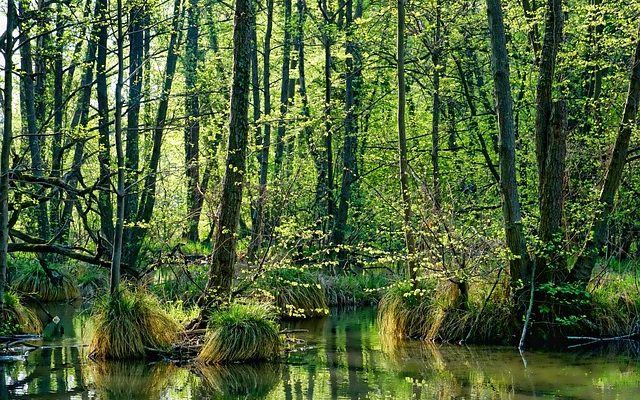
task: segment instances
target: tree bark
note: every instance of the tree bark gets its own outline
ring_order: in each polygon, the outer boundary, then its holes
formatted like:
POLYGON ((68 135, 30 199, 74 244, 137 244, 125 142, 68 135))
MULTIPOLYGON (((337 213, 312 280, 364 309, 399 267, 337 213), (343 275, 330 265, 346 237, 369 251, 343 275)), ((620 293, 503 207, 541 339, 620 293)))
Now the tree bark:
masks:
POLYGON ((291 42, 291 24, 292 0, 284 0, 284 27, 283 50, 282 75, 280 93, 280 111, 278 127, 276 139, 276 148, 274 158, 275 175, 279 176, 283 160, 285 143, 284 137, 286 132, 285 121, 286 115, 288 111, 290 94, 289 92, 290 84, 290 64, 291 42))
POLYGON ((496 107, 500 139, 499 146, 499 157, 500 185, 506 243, 511 253, 510 267, 511 281, 512 286, 516 287, 529 280, 529 260, 523 231, 520 205, 516 180, 515 151, 515 129, 513 115, 513 103, 510 82, 509 62, 506 46, 506 36, 504 27, 503 14, 500 0, 486 0, 490 32, 492 71, 496 101, 496 107))
POLYGON ((13 87, 13 48, 14 44, 13 35, 15 24, 16 10, 13 0, 8 0, 6 19, 6 36, 4 40, 4 78, 3 131, 2 142, 0 152, 0 311, 4 311, 5 297, 5 291, 7 287, 7 262, 9 231, 9 216, 8 212, 9 192, 9 177, 11 145, 13 137, 12 127, 13 87))
POLYGON ((247 140, 249 130, 248 109, 249 94, 250 90, 252 11, 252 5, 251 0, 236 0, 234 20, 233 41, 233 74, 231 91, 230 106, 229 138, 226 165, 221 198, 218 210, 218 221, 216 227, 214 248, 211 259, 205 296, 200 302, 205 307, 220 301, 226 301, 230 294, 236 257, 237 233, 246 164, 247 140))
POLYGON ((434 42, 432 51, 433 73, 433 88, 432 111, 432 148, 431 152, 432 174, 433 207, 436 211, 440 210, 441 197, 440 180, 439 155, 439 138, 440 134, 439 129, 440 117, 441 113, 440 84, 441 54, 441 9, 440 2, 436 1, 436 16, 434 32, 434 42))

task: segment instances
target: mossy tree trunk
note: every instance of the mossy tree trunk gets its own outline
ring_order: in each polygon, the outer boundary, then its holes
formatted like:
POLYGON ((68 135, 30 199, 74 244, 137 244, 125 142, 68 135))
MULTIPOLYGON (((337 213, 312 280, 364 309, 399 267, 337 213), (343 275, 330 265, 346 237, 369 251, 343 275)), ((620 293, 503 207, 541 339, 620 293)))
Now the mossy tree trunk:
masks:
POLYGON ((234 265, 236 260, 237 228, 239 220, 243 189, 243 184, 246 166, 247 141, 249 129, 248 109, 249 103, 251 60, 251 22, 252 4, 251 0, 236 0, 235 8, 233 38, 233 68, 230 107, 229 137, 225 172, 221 198, 218 210, 218 220, 215 232, 213 253, 211 258, 205 296, 203 300, 205 308, 219 301, 226 301, 230 293, 234 271, 234 265))

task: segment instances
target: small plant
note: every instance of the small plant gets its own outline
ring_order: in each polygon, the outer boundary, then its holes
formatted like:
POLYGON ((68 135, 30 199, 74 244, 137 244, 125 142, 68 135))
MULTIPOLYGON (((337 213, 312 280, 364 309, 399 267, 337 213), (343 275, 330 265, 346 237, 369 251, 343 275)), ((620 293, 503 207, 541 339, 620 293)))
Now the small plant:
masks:
POLYGON ((32 333, 39 334, 42 330, 42 323, 34 312, 29 308, 22 304, 19 297, 13 292, 6 292, 4 296, 4 309, 0 311, 0 335, 7 336, 22 333, 32 333))
POLYGON ((90 345, 90 352, 96 359, 129 359, 144 358, 147 354, 147 349, 165 349, 175 342, 181 329, 180 325, 162 308, 157 299, 141 289, 131 289, 127 288, 114 295, 107 295, 98 301, 93 315, 95 330, 95 334, 90 345))
POLYGON ((301 269, 290 267, 281 267, 268 270, 258 283, 261 288, 272 294, 275 299, 275 304, 281 316, 291 318, 300 318, 322 316, 329 315, 329 310, 327 304, 325 292, 322 287, 317 275, 312 273, 305 269, 301 269))
POLYGON ((14 288, 20 292, 32 294, 42 301, 47 302, 53 302, 70 300, 80 297, 80 291, 73 277, 61 268, 48 268, 46 271, 38 262, 31 262, 20 266, 17 270, 17 276, 13 284, 14 288))
POLYGON ((221 309, 214 311, 210 317, 206 341, 198 356, 197 360, 205 364, 212 364, 272 359, 277 357, 281 351, 282 345, 278 325, 275 321, 275 315, 272 308, 268 305, 251 302, 246 304, 240 303, 233 303, 221 309))

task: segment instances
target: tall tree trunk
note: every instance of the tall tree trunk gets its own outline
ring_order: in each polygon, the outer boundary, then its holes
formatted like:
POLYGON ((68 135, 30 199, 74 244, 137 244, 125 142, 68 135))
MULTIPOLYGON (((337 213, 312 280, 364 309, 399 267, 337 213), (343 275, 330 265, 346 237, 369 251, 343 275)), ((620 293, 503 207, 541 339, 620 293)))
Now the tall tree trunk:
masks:
MULTIPOLYGON (((409 175, 408 166, 405 115, 406 102, 405 69, 405 0, 397 0, 397 7, 398 17, 397 22, 397 69, 398 91, 397 120, 399 155, 400 186, 403 210, 403 227, 405 239, 405 243, 408 255, 407 270, 407 276, 414 280, 416 276, 414 257, 415 251, 415 241, 411 226, 412 213, 410 191, 408 179, 409 175)), ((435 165, 434 167, 434 185, 437 172, 435 165)), ((436 155, 437 161, 437 148, 432 148, 436 155)))
POLYGON ((98 112, 99 150, 98 154, 100 182, 100 190, 98 200, 99 204, 101 228, 101 235, 103 239, 110 242, 114 236, 113 215, 113 206, 111 200, 110 133, 108 94, 106 63, 108 48, 108 4, 107 0, 97 0, 98 9, 97 13, 100 17, 101 23, 97 38, 96 83, 96 91, 98 106, 98 112))
POLYGON ((512 286, 516 287, 529 280, 528 261, 529 260, 523 231, 520 205, 516 180, 515 149, 515 128, 513 116, 513 103, 510 82, 510 77, 508 55, 506 47, 506 37, 500 0, 486 0, 487 10, 490 31, 492 71, 496 101, 499 133, 500 134, 499 155, 500 184, 506 243, 512 255, 510 262, 510 272, 512 286))
MULTIPOLYGON (((254 211, 252 235, 249 253, 252 257, 256 255, 261 246, 265 228, 264 224, 265 218, 265 206, 267 198, 267 189, 269 158, 269 154, 271 142, 271 124, 267 120, 264 125, 264 132, 261 138, 261 143, 259 147, 258 158, 260 166, 257 204, 254 211)), ((270 80, 270 67, 271 41, 273 21, 273 0, 267 0, 266 7, 267 14, 265 35, 263 53, 263 71, 264 115, 269 119, 271 113, 270 80)))
POLYGON ((187 10, 187 30, 185 52, 185 82, 187 94, 185 101, 187 124, 184 134, 185 138, 185 160, 187 184, 187 226, 186 239, 194 242, 198 241, 198 228, 201 209, 198 206, 200 194, 199 159, 200 112, 197 82, 197 68, 199 55, 198 48, 198 40, 199 34, 198 21, 199 17, 198 0, 189 0, 189 6, 187 10))
POLYGON ((125 182, 126 192, 124 212, 125 229, 123 235, 125 243, 123 250, 123 256, 127 263, 131 262, 130 256, 131 250, 131 226, 137 222, 136 217, 139 195, 138 190, 139 164, 140 112, 141 108, 143 77, 144 68, 143 64, 144 42, 144 36, 145 6, 142 1, 134 1, 129 12, 128 36, 129 40, 129 69, 128 84, 129 90, 128 94, 126 136, 125 161, 125 182))
POLYGON ((13 83, 13 48, 14 44, 13 35, 15 24, 16 11, 13 0, 8 0, 6 19, 6 36, 4 40, 4 74, 3 133, 0 154, 0 311, 4 311, 5 297, 5 292, 7 285, 7 257, 9 234, 9 216, 8 211, 10 162, 11 144, 13 137, 12 131, 13 83))
MULTIPOLYGON (((41 139, 41 133, 39 130, 36 106, 38 101, 35 95, 35 91, 33 79, 34 74, 33 69, 31 40, 24 26, 20 26, 20 53, 21 67, 24 72, 21 81, 21 98, 23 113, 23 117, 26 121, 27 129, 29 151, 31 158, 31 169, 34 176, 41 177, 44 175, 44 164, 42 156, 41 139)), ((38 234, 40 239, 44 240, 48 240, 49 236, 49 220, 47 202, 42 201, 38 203, 37 218, 38 234)), ((20 14, 25 14, 22 4, 19 4, 20 14)))
POLYGON ((354 33, 353 0, 346 0, 345 7, 345 27, 347 40, 346 49, 348 56, 346 62, 346 82, 344 135, 342 181, 332 240, 334 245, 339 247, 338 260, 342 267, 346 266, 347 260, 347 252, 343 245, 345 240, 348 215, 351 199, 352 185, 357 177, 357 165, 356 161, 357 143, 356 103, 355 88, 359 65, 354 65, 354 60, 358 57, 354 40, 354 33))
POLYGON ((236 0, 234 21, 233 40, 233 73, 230 103, 229 135, 226 165, 221 198, 218 210, 218 221, 216 227, 214 249, 211 258, 208 280, 205 294, 206 298, 200 301, 207 306, 219 301, 226 301, 230 293, 236 257, 237 229, 240 213, 244 177, 246 166, 247 139, 249 131, 248 108, 250 86, 252 1, 248 0, 236 0))
POLYGON ((123 235, 125 220, 125 204, 126 200, 125 181, 125 157, 122 140, 122 112, 123 105, 122 94, 124 67, 124 56, 123 52, 124 40, 122 22, 123 17, 122 6, 122 0, 117 0, 117 80, 115 90, 115 142, 117 162, 117 181, 116 200, 117 198, 116 217, 111 264, 110 287, 110 292, 112 296, 118 293, 120 278, 120 267, 123 249, 123 235))
MULTIPOLYGON (((539 238, 544 245, 552 243, 554 238, 560 231, 562 225, 563 205, 563 188, 566 147, 566 111, 563 102, 553 103, 553 90, 559 45, 562 39, 563 19, 561 0, 548 0, 545 21, 545 32, 541 55, 536 97, 536 145, 538 168, 538 189, 540 213, 539 238)), ((541 254, 536 257, 536 268, 537 280, 544 282, 552 281, 555 273, 549 269, 553 267, 558 272, 564 272, 565 261, 560 249, 553 247, 552 254, 541 254)))
MULTIPOLYGON (((333 131, 331 114, 332 86, 332 58, 331 53, 332 39, 330 31, 330 22, 325 20, 323 38, 322 36, 324 51, 324 136, 325 164, 323 168, 326 172, 326 184, 325 182, 327 208, 326 212, 328 219, 328 231, 331 232, 335 217, 334 181, 333 148, 333 131)), ((323 0, 324 15, 328 16, 327 1, 323 0)))
POLYGON ((182 11, 181 0, 175 0, 173 13, 172 29, 167 52, 167 57, 165 66, 163 87, 158 102, 158 107, 153 129, 152 149, 147 168, 136 219, 138 223, 131 232, 129 259, 135 262, 138 258, 147 229, 147 225, 153 215, 157 181, 157 175, 160 159, 170 95, 178 58, 178 50, 180 39, 182 11))
POLYGON ((281 169, 284 153, 285 142, 284 138, 286 133, 285 122, 286 115, 289 107, 290 69, 291 37, 291 24, 292 0, 284 0, 284 27, 283 50, 282 74, 280 94, 280 111, 276 142, 276 147, 274 161, 276 176, 278 176, 281 169))
POLYGON ((585 288, 590 279, 598 257, 601 255, 607 239, 607 229, 610 215, 613 210, 615 197, 622 181, 622 176, 626 162, 630 141, 636 122, 640 97, 640 26, 639 26, 634 53, 631 65, 630 80, 623 114, 614 146, 607 168, 599 198, 599 202, 602 206, 602 210, 596 217, 593 224, 592 235, 581 255, 578 259, 569 277, 571 281, 580 282, 585 288))
MULTIPOLYGON (((431 153, 432 173, 433 206, 436 211, 440 210, 441 197, 440 180, 439 155, 439 129, 441 110, 440 87, 441 51, 442 53, 441 42, 441 6, 439 0, 436 3, 436 16, 434 32, 434 43, 432 52, 433 72, 433 89, 432 112, 432 149, 431 153)), ((404 81, 404 72, 402 72, 403 78, 404 81)))
MULTIPOLYGON (((54 130, 51 145, 51 166, 50 175, 57 178, 61 176, 61 171, 63 163, 62 138, 63 122, 64 111, 63 106, 63 53, 64 49, 62 41, 64 32, 63 27, 64 26, 61 6, 59 3, 57 7, 56 26, 56 39, 54 69, 54 130)), ((50 208, 50 228, 55 237, 60 228, 60 204, 62 193, 58 188, 53 190, 50 208)))

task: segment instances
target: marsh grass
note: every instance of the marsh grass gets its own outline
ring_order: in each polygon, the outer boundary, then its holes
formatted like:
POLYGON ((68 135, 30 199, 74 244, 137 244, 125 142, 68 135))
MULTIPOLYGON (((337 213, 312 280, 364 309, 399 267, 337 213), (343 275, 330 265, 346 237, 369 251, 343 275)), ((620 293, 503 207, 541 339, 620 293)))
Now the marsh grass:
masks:
POLYGON ((170 379, 177 371, 177 367, 171 364, 164 363, 160 363, 149 365, 139 362, 107 361, 89 362, 89 368, 92 379, 98 393, 103 398, 132 399, 144 398, 155 399, 162 398, 162 393, 168 384, 170 379))
POLYGON ((270 306, 253 302, 246 303, 232 303, 224 308, 214 311, 210 317, 205 344, 196 359, 203 364, 213 364, 262 360, 269 360, 278 357, 282 348, 282 342, 279 332, 279 327, 275 320, 275 314, 270 306))
POLYGON ((321 284, 325 291, 328 306, 377 305, 390 283, 390 279, 386 275, 377 273, 367 273, 366 272, 354 275, 321 276, 321 284))
POLYGON ((147 354, 148 349, 165 349, 171 346, 178 338, 181 327, 162 307, 156 298, 141 289, 132 289, 126 288, 116 295, 112 296, 106 295, 96 303, 93 317, 95 329, 95 333, 90 345, 90 354, 97 359, 135 359, 144 358, 147 354))
POLYGON ((286 318, 299 318, 325 316, 329 314, 325 292, 320 283, 318 275, 304 269, 300 269, 292 267, 279 267, 267 271, 258 283, 259 287, 272 294, 275 300, 275 304, 281 317, 286 318))
POLYGON ((261 399, 265 397, 277 386, 280 381, 282 369, 281 364, 267 363, 263 363, 253 364, 228 364, 222 365, 218 364, 209 366, 198 366, 196 371, 201 378, 202 383, 200 396, 204 398, 245 399, 261 399))
POLYGON ((586 319, 582 320, 586 330, 590 331, 599 336, 618 336, 640 331, 640 283, 634 275, 626 274, 609 273, 601 277, 597 284, 593 282, 588 289, 591 294, 591 305, 586 319))
POLYGON ((50 268, 51 277, 48 276, 42 266, 36 263, 26 263, 17 269, 17 276, 13 283, 14 288, 20 292, 32 294, 42 301, 47 302, 52 302, 65 301, 78 298, 80 297, 80 290, 74 278, 67 272, 60 268, 50 268))
POLYGON ((24 333, 37 334, 41 333, 43 328, 42 323, 35 312, 23 304, 17 294, 13 292, 5 292, 4 305, 4 309, 0 311, 0 335, 10 335, 24 333))
POLYGON ((513 322, 513 310, 504 291, 496 289, 490 298, 486 299, 488 290, 481 285, 477 286, 477 290, 472 290, 466 305, 461 304, 460 292, 455 286, 447 282, 439 282, 434 279, 426 279, 418 282, 415 286, 406 281, 399 282, 391 286, 381 300, 378 310, 378 322, 382 335, 398 338, 417 338, 431 341, 450 342, 458 342, 462 340, 485 343, 502 343, 512 340, 517 328, 513 322))

